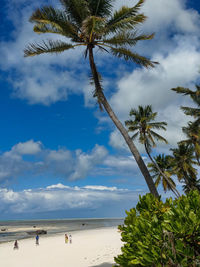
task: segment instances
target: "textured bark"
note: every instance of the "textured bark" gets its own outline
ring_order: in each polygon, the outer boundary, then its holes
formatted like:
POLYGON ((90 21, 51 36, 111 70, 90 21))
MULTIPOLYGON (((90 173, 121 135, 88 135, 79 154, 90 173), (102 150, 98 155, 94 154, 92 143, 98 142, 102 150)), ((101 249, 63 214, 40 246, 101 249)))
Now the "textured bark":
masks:
POLYGON ((99 80, 99 76, 96 67, 94 60, 93 53, 93 46, 91 45, 88 46, 89 52, 89 60, 92 73, 95 85, 97 98, 98 98, 99 103, 103 105, 104 108, 107 112, 109 116, 120 132, 124 138, 139 167, 145 179, 150 191, 155 197, 159 197, 159 195, 156 187, 151 176, 150 175, 148 170, 142 158, 133 142, 128 133, 113 111, 106 98, 104 94, 99 80))

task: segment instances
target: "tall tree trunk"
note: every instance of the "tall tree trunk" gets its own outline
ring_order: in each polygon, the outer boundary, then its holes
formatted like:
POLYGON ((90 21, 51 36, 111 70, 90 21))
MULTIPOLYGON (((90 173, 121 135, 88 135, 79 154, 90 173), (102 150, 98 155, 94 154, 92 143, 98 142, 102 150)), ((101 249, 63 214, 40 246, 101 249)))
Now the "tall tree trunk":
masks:
POLYGON ((174 194, 178 197, 180 197, 180 193, 178 191, 173 185, 169 179, 165 174, 160 168, 156 161, 155 162, 153 158, 152 158, 150 153, 149 152, 148 148, 146 144, 146 142, 144 143, 146 152, 148 155, 150 159, 160 173, 166 180, 170 187, 170 188, 174 194))
POLYGON ((96 67, 94 60, 93 53, 93 47, 94 46, 90 45, 88 46, 89 52, 89 60, 92 73, 95 85, 97 98, 98 98, 99 103, 103 105, 104 108, 107 112, 111 119, 118 129, 124 138, 139 167, 145 179, 150 191, 154 196, 158 198, 159 196, 157 189, 142 158, 134 144, 127 131, 117 117, 113 111, 106 98, 104 94, 99 80, 99 76, 96 67))

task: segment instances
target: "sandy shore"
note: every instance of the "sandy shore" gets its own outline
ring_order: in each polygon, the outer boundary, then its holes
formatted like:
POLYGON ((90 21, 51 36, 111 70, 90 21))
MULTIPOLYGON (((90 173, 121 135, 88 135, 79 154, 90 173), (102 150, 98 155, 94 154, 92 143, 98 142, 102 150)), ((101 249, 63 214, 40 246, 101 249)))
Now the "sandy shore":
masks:
POLYGON ((40 236, 40 246, 35 246, 35 238, 28 239, 19 241, 19 250, 13 250, 13 242, 0 244, 0 266, 5 267, 67 267, 65 266, 74 267, 111 267, 114 263, 113 257, 119 254, 122 244, 120 240, 121 236, 116 227, 111 228, 105 228, 72 232, 72 244, 65 244, 63 234, 59 234, 52 236, 40 236))

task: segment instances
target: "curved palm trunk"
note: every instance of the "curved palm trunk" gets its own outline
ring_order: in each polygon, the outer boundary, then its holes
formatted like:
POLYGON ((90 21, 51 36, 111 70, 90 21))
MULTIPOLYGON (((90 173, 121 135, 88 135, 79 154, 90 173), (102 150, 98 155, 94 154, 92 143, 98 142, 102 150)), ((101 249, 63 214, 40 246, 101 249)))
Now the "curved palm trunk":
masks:
POLYGON ((98 74, 94 60, 93 53, 93 46, 88 46, 89 52, 89 58, 90 66, 95 84, 96 91, 98 99, 105 109, 113 122, 116 126, 124 138, 139 167, 145 179, 150 191, 154 196, 158 198, 159 196, 158 192, 153 181, 152 177, 151 177, 147 168, 143 160, 128 133, 113 111, 111 107, 107 101, 106 97, 105 97, 100 83, 98 74))
POLYGON ((176 197, 180 197, 180 194, 177 189, 176 189, 168 178, 160 168, 156 161, 154 161, 154 160, 151 156, 151 155, 148 150, 146 143, 144 143, 146 152, 148 155, 150 159, 160 173, 166 180, 168 183, 170 187, 170 188, 172 191, 176 196, 176 197))

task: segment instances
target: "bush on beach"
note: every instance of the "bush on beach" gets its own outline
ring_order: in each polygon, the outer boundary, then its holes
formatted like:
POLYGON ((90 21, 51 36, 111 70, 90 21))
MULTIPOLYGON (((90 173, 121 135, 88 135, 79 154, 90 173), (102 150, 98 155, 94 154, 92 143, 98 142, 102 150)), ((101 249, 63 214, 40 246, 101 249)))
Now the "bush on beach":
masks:
POLYGON ((127 217, 125 218, 124 225, 119 226, 124 244, 122 248, 122 254, 115 258, 116 266, 126 267, 131 266, 165 267, 169 266, 180 267, 193 267, 200 266, 200 195, 198 191, 191 191, 188 195, 184 195, 179 198, 174 200, 168 199, 164 202, 160 199, 155 198, 152 194, 146 194, 145 196, 141 197, 136 207, 127 212, 127 217))

